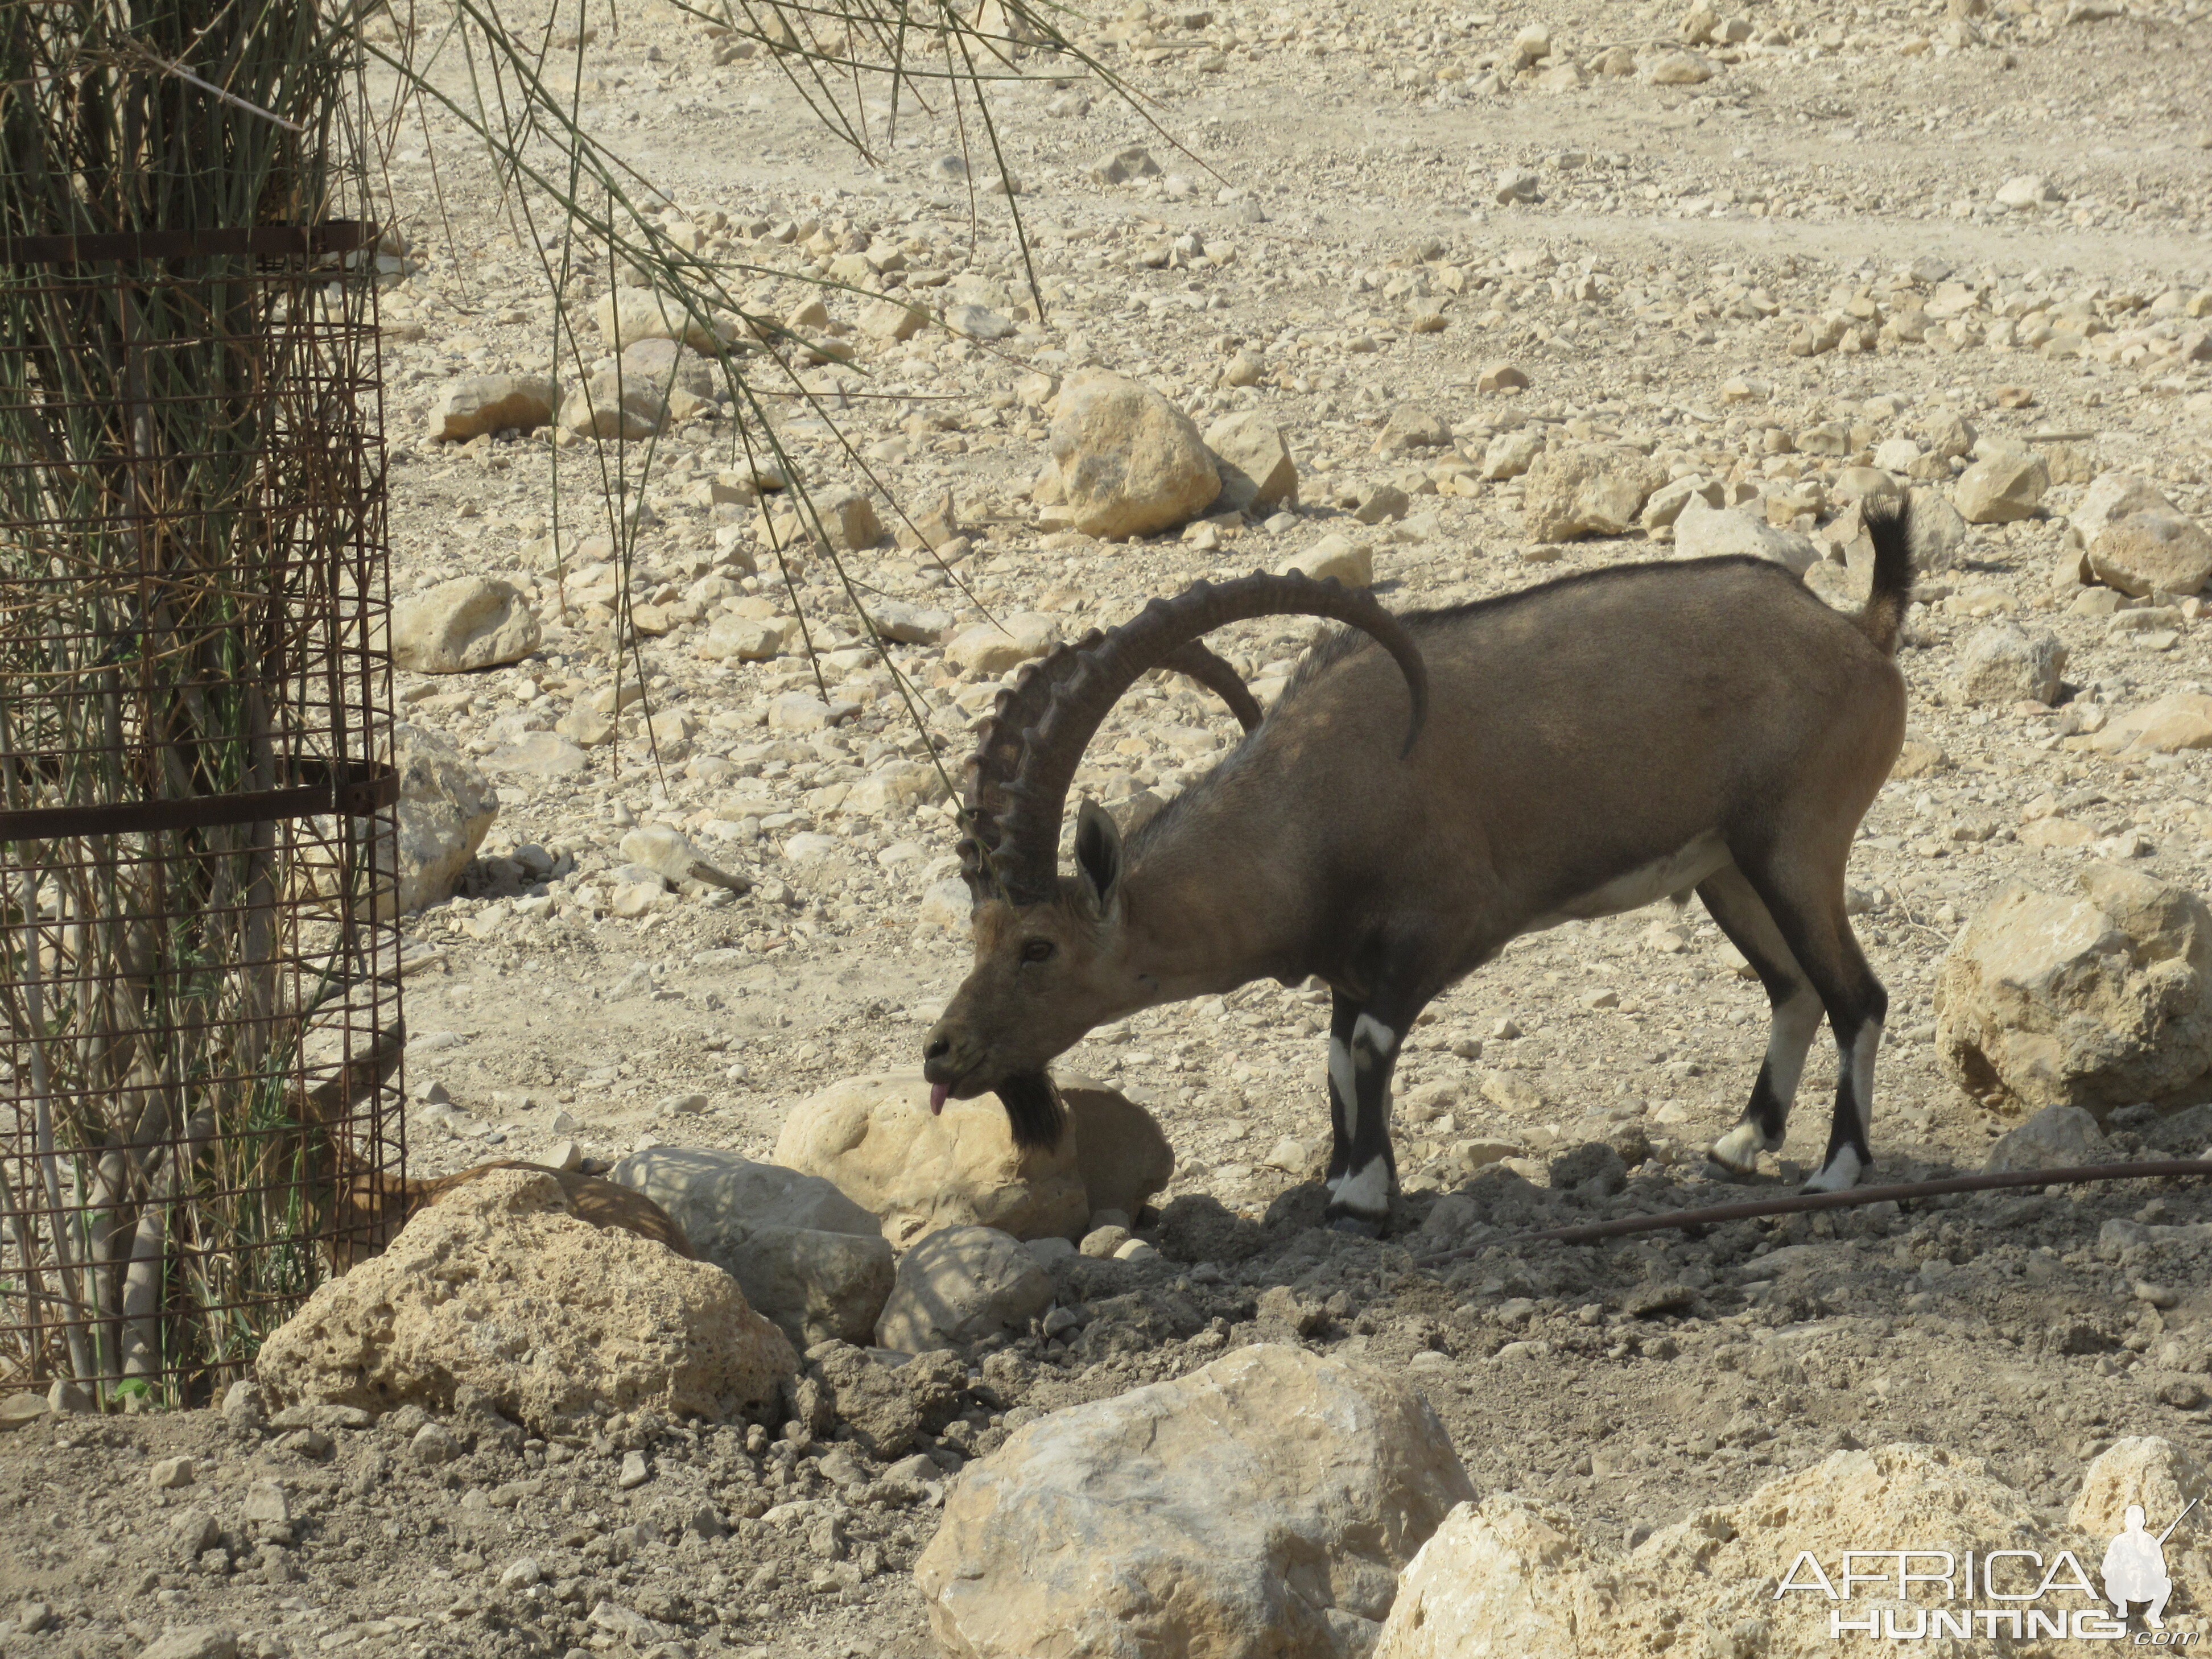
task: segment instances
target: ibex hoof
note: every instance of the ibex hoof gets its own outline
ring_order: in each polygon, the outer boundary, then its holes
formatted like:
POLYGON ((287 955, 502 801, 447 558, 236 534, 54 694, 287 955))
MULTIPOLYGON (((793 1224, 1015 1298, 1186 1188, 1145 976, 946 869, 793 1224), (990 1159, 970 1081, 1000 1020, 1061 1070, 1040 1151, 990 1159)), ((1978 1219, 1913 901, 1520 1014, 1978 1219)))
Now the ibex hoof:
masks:
POLYGON ((1378 1239, 1384 1231, 1384 1221, 1374 1220, 1350 1214, 1339 1214, 1328 1217, 1328 1225, 1332 1231, 1370 1239, 1378 1239))

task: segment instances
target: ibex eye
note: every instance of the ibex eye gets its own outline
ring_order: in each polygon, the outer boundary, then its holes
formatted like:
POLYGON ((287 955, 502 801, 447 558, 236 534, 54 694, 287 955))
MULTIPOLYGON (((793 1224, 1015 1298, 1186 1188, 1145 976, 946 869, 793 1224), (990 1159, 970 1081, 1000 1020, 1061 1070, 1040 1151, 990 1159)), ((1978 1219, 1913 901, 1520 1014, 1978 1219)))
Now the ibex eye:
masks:
POLYGON ((1040 963, 1048 960, 1055 954, 1056 945, 1049 939, 1036 939, 1026 942, 1022 948, 1021 959, 1025 963, 1040 963))

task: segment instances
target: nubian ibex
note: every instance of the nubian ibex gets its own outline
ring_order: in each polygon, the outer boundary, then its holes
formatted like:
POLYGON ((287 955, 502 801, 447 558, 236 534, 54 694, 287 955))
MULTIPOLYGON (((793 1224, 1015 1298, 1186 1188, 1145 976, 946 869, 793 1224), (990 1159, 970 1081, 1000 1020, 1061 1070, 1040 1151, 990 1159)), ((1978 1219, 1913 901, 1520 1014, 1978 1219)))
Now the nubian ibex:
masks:
POLYGON ((1331 988, 1329 1220, 1351 1231, 1379 1231, 1396 1182, 1389 1127, 1389 1078, 1402 1041, 1425 1004, 1522 933, 1696 894, 1763 981, 1773 1016, 1765 1060, 1741 1119, 1711 1148, 1717 1162, 1741 1171, 1781 1146, 1806 1054, 1825 1010, 1841 1054, 1828 1149, 1808 1189, 1844 1189, 1867 1170, 1875 1058, 1887 1003, 1846 919, 1844 872, 1850 842, 1901 747, 1906 703, 1893 655, 1912 579, 1908 526, 1897 512, 1867 520, 1875 553, 1870 597, 1855 617, 1834 611, 1782 566, 1748 556, 1648 562, 1593 570, 1488 600, 1395 617, 1369 596, 1293 574, 1200 585, 1042 659, 999 696, 965 775, 962 855, 973 902, 974 965, 924 1046, 933 1103, 997 1091, 1021 1144, 1054 1144, 1065 1125, 1045 1068, 1089 1030, 1138 1010, 1272 977, 1290 985, 1316 975, 1331 988), (1059 872, 1058 844, 1066 799, 1083 751, 1116 701, 1148 669, 1177 666, 1222 690, 1249 723, 1241 744, 1126 839, 1097 803, 1080 806, 1072 878, 1059 872), (1225 623, 1287 613, 1350 623, 1316 642, 1264 720, 1221 683, 1234 672, 1195 642, 1225 623))

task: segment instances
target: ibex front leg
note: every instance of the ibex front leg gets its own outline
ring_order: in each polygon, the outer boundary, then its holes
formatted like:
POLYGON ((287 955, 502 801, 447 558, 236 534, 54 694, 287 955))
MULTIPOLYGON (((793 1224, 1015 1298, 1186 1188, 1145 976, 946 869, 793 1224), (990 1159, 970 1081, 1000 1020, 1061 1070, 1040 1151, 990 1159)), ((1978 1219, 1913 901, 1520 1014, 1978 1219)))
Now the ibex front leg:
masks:
POLYGON ((1389 1081, 1403 1036, 1418 1009, 1399 1007, 1397 1000, 1382 994, 1358 1003, 1340 992, 1334 995, 1328 1073, 1333 1125, 1333 1147, 1326 1184, 1331 1195, 1326 1215, 1333 1227, 1369 1237, 1380 1236, 1397 1182, 1389 1127, 1389 1081))

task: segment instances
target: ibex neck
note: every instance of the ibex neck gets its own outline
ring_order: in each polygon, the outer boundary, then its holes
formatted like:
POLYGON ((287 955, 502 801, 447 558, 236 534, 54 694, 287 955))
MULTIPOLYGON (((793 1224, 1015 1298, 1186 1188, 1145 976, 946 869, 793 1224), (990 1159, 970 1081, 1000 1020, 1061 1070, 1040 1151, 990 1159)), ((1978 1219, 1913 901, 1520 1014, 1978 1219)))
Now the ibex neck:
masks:
POLYGON ((1306 922, 1304 896, 1294 875, 1285 868, 1273 836, 1243 815, 1212 801, 1198 803, 1142 846, 1124 881, 1125 920, 1134 969, 1158 985, 1157 1003, 1225 993, 1257 978, 1303 976, 1306 922))

